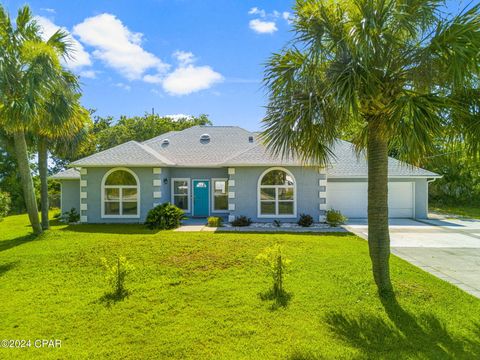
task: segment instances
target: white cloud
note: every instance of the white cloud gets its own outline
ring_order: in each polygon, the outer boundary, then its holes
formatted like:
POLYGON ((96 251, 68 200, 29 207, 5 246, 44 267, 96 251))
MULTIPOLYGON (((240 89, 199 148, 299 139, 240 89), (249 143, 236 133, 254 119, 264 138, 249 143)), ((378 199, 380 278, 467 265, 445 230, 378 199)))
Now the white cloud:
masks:
POLYGON ((73 70, 92 65, 89 53, 85 51, 81 43, 72 36, 65 27, 61 27, 53 23, 50 19, 40 16, 36 16, 35 19, 37 23, 42 29, 42 38, 45 40, 49 39, 55 32, 61 29, 69 34, 68 39, 71 43, 72 49, 72 57, 65 60, 65 65, 69 68, 73 70))
POLYGON ((216 72, 209 66, 195 66, 191 64, 187 65, 181 65, 165 77, 162 84, 165 91, 172 95, 187 95, 202 90, 210 88, 214 84, 223 81, 223 76, 217 72, 216 72))
POLYGON ((193 54, 194 53, 189 52, 181 51, 178 50, 173 53, 173 57, 182 65, 187 65, 192 63, 196 60, 193 54))
POLYGON ((123 89, 127 91, 130 91, 131 90, 131 86, 128 85, 121 82, 117 83, 114 85, 116 86, 123 89))
POLYGON ((282 14, 282 18, 286 21, 287 21, 288 24, 291 24, 292 23, 292 19, 291 14, 290 12, 284 11, 282 14))
POLYGON ((265 10, 259 9, 258 7, 254 7, 249 10, 248 14, 253 15, 257 15, 261 17, 265 17, 266 15, 266 14, 265 10))
POLYGON ((74 34, 78 36, 82 42, 95 48, 93 55, 104 62, 109 66, 117 70, 129 80, 141 79, 145 72, 149 70, 153 70, 157 73, 163 73, 170 67, 153 54, 143 49, 141 45, 143 34, 130 31, 121 21, 112 14, 105 13, 85 19, 82 23, 76 25, 73 30, 74 34))
POLYGON ((53 14, 57 13, 56 12, 56 10, 52 8, 41 8, 40 10, 53 14))
POLYGON ((265 21, 258 19, 254 19, 249 22, 249 27, 254 31, 261 34, 266 34, 266 33, 270 34, 276 32, 278 29, 275 22, 273 21, 265 21))
POLYGON ((86 78, 92 78, 90 79, 96 78, 97 72, 93 70, 85 70, 80 72, 80 76, 86 78))
POLYGON ((192 117, 194 116, 190 115, 179 113, 180 114, 175 114, 163 115, 163 117, 167 117, 173 119, 171 120, 177 121, 184 118, 189 119, 194 118, 192 117))

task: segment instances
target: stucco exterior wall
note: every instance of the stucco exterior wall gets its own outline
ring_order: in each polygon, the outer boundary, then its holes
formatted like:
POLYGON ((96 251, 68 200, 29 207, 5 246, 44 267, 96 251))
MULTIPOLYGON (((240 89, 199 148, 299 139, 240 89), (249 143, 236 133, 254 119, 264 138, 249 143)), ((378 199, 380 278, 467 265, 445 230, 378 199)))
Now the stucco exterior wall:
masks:
MULTIPOLYGON (((172 178, 189 178, 191 187, 193 179, 210 180, 210 211, 212 207, 212 178, 224 178, 229 180, 229 210, 224 212, 211 212, 210 215, 226 217, 230 220, 237 216, 244 215, 257 222, 271 222, 277 217, 258 217, 258 182, 261 175, 270 167, 261 167, 209 168, 168 168, 134 167, 128 168, 136 174, 139 180, 140 208, 140 216, 136 218, 102 218, 102 180, 104 176, 113 167, 97 168, 82 168, 80 180, 62 180, 62 212, 69 211, 73 206, 81 213, 81 222, 96 223, 142 223, 150 209, 159 204, 172 201, 172 178)), ((366 179, 345 179, 331 178, 327 180, 325 173, 317 168, 297 167, 284 167, 294 175, 296 186, 296 216, 280 218, 284 222, 295 222, 302 213, 311 215, 315 221, 323 221, 326 207, 326 196, 328 192, 328 182, 366 182, 366 179)), ((393 182, 415 182, 415 218, 427 218, 428 212, 428 184, 425 178, 389 179, 393 182)), ((193 194, 192 188, 190 192, 191 198, 193 194)), ((191 202, 190 211, 193 206, 191 202)))
POLYGON ((81 173, 81 187, 80 196, 81 222, 96 223, 140 223, 144 222, 147 214, 150 209, 154 207, 154 204, 160 204, 166 196, 163 192, 166 187, 163 183, 164 169, 160 169, 161 173, 154 173, 153 167, 132 167, 128 168, 136 174, 139 180, 140 208, 140 214, 139 218, 102 218, 102 180, 105 174, 115 167, 103 168, 82 168, 81 173))
MULTIPOLYGON (((253 221, 260 222, 271 222, 278 217, 273 216, 268 218, 258 216, 258 182, 260 177, 269 167, 237 167, 230 170, 229 179, 234 181, 234 186, 229 187, 229 192, 233 193, 233 197, 229 199, 229 205, 233 210, 230 211, 231 219, 242 215, 250 217, 253 221)), ((295 179, 296 185, 296 199, 297 209, 296 216, 286 217, 279 218, 283 222, 293 222, 297 220, 302 213, 311 215, 315 221, 322 220, 325 211, 320 209, 321 205, 325 203, 325 198, 321 195, 325 193, 325 187, 319 180, 325 180, 325 174, 320 172, 318 168, 288 167, 283 167, 291 172, 295 179)))
POLYGON ((80 210, 80 180, 60 180, 61 186, 61 213, 68 212, 74 207, 78 213, 80 210))

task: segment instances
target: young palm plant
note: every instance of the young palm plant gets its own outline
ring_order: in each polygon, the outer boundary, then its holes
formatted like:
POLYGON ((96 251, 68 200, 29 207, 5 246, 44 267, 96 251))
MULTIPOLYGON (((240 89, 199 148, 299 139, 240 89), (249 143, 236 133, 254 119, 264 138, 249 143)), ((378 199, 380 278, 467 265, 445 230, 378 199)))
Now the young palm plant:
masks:
POLYGON ((346 127, 357 129, 354 143, 360 156, 366 156, 368 160, 368 243, 375 282, 381 295, 389 295, 393 292, 389 268, 390 244, 388 224, 388 150, 394 146, 402 159, 415 163, 433 150, 435 141, 445 134, 442 130, 451 123, 450 112, 463 111, 462 104, 450 96, 471 81, 478 72, 478 59, 480 48, 480 26, 479 5, 454 16, 449 16, 440 12, 444 1, 436 0, 297 0, 293 25, 295 37, 284 50, 272 55, 266 66, 265 83, 270 96, 264 123, 263 138, 271 151, 284 156, 298 156, 306 163, 325 166, 331 159, 336 140, 346 127))
POLYGON ((16 158, 24 194, 25 204, 34 233, 38 234, 42 232, 38 214, 38 210, 29 163, 28 150, 25 137, 28 132, 39 127, 38 122, 49 93, 53 88, 58 79, 58 75, 61 71, 61 67, 58 49, 65 46, 66 35, 60 31, 53 35, 49 41, 45 42, 41 40, 41 32, 28 6, 22 7, 18 12, 15 23, 12 22, 8 13, 4 8, 0 6, 0 124, 7 133, 13 137, 16 158))

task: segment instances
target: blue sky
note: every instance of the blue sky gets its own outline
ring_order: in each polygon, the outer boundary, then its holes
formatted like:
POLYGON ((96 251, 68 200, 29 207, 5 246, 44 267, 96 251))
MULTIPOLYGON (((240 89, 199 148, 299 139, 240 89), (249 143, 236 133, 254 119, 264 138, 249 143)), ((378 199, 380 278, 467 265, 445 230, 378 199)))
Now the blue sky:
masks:
MULTIPOLYGON (((61 26, 71 33, 75 42, 76 58, 66 64, 81 76, 84 107, 97 109, 97 114, 104 116, 139 115, 150 112, 153 106, 157 114, 208 114, 215 125, 238 125, 251 130, 259 130, 266 100, 261 84, 263 64, 271 53, 278 50, 291 38, 289 16, 294 1, 281 0, 269 1, 231 0, 194 0, 80 1, 43 0, 28 2, 48 36, 61 26)), ((26 2, 9 0, 1 2, 12 14, 26 2)))

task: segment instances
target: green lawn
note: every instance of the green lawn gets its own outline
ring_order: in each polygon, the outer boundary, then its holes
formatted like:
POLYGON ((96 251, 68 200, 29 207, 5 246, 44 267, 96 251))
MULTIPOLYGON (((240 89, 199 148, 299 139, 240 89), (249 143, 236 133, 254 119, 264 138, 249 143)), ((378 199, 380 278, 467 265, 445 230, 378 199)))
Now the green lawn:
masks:
POLYGON ((150 232, 139 226, 117 226, 57 225, 38 239, 30 237, 25 216, 11 216, 0 222, 0 339, 62 339, 62 348, 0 349, 0 358, 69 359, 152 359, 156 358, 237 359, 320 359, 343 358, 372 359, 407 359, 480 358, 480 301, 456 288, 427 274, 397 258, 392 258, 392 275, 396 291, 396 301, 379 301, 372 280, 366 242, 352 235, 316 235, 150 232), (276 242, 283 243, 286 255, 294 261, 284 283, 291 300, 278 306, 271 300, 261 300, 271 284, 254 258, 264 248, 276 242), (100 257, 114 258, 115 254, 125 255, 136 269, 128 280, 130 295, 121 301, 110 303, 101 300, 107 291, 100 257))
POLYGON ((432 203, 429 207, 430 211, 438 213, 447 215, 460 216, 471 218, 480 219, 480 206, 457 204, 459 205, 449 205, 438 203, 432 203))

